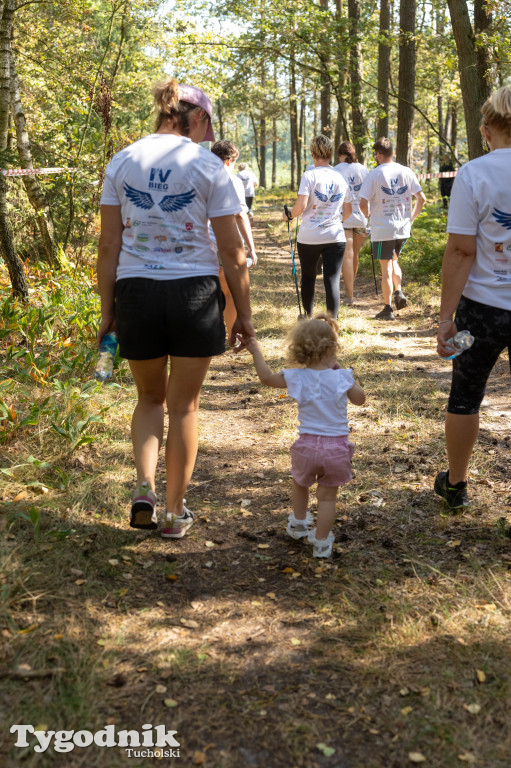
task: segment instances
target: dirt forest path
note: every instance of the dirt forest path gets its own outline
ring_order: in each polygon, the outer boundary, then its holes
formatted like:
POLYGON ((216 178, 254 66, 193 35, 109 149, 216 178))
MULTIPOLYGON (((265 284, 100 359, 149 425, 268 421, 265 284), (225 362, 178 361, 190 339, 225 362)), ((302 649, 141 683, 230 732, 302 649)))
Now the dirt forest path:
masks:
MULTIPOLYGON (((481 433, 470 476, 472 505, 464 515, 449 516, 431 490, 434 474, 446 465, 442 423, 450 369, 435 356, 435 299, 418 296, 393 324, 371 320, 380 305, 371 279, 359 279, 357 307, 341 309, 342 355, 366 388, 367 403, 349 413, 355 447, 354 480, 339 493, 334 557, 327 563, 313 560, 308 545, 287 538, 284 525, 290 508, 289 447, 296 432, 296 408, 287 394, 260 386, 248 355, 228 353, 214 361, 206 379, 201 405, 199 454, 187 501, 198 520, 184 540, 172 541, 126 528, 126 511, 134 481, 128 423, 134 395, 131 379, 111 394, 120 400, 115 410, 117 443, 104 443, 75 458, 91 476, 98 514, 75 516, 71 507, 62 514, 62 533, 53 545, 43 535, 32 556, 38 571, 20 571, 20 580, 31 578, 13 619, 33 634, 3 637, 8 648, 3 674, 11 681, 3 701, 21 722, 57 722, 65 704, 68 727, 140 729, 143 723, 165 724, 179 733, 180 759, 162 758, 159 765, 214 768, 407 768, 417 762, 433 768, 509 768, 511 733, 509 715, 511 668, 510 428, 507 365, 502 357, 491 380, 481 433), (23 662, 42 674, 15 673, 23 662), (104 502, 113 486, 118 494, 104 502)), ((281 367, 286 333, 298 314, 285 231, 276 227, 277 211, 261 203, 253 227, 261 264, 252 272, 254 323, 271 366, 281 367)), ((61 763, 67 768, 138 768, 152 761, 116 750, 92 749, 70 752, 61 763)), ((25 759, 27 768, 51 765, 50 758, 33 754, 25 759)), ((164 497, 163 471, 158 472, 157 495, 164 497)), ((18 547, 15 534, 6 543, 18 547)))
MULTIPOLYGON (((164 667, 152 675, 179 704, 173 726, 183 733, 190 758, 218 768, 320 768, 405 768, 413 755, 423 755, 434 768, 459 764, 462 759, 487 768, 505 765, 502 738, 504 700, 497 694, 484 738, 492 751, 492 762, 477 762, 481 743, 468 708, 474 702, 474 669, 509 667, 508 638, 500 635, 510 603, 504 586, 511 557, 507 538, 494 525, 496 515, 488 499, 502 500, 501 517, 509 513, 509 407, 502 386, 506 366, 497 367, 481 441, 487 455, 475 510, 463 517, 447 517, 431 491, 433 475, 444 465, 442 417, 450 369, 435 356, 434 308, 421 306, 402 312, 395 323, 367 330, 367 322, 379 307, 371 280, 359 281, 357 307, 341 318, 344 329, 353 329, 355 358, 369 395, 366 406, 351 414, 356 447, 355 480, 340 494, 335 557, 330 563, 314 562, 303 542, 291 542, 283 531, 290 506, 288 448, 294 437, 296 413, 290 398, 260 385, 248 357, 229 353, 212 364, 201 405, 200 451, 189 497, 199 521, 185 541, 156 546, 172 564, 171 585, 148 608, 151 631, 145 632, 142 647, 156 649, 164 667), (480 577, 485 568, 497 575, 495 581, 480 577), (169 644, 175 655, 170 665, 164 656, 169 644)), ((296 317, 289 250, 279 237, 269 235, 267 225, 276 213, 261 210, 253 228, 261 263, 253 275, 255 323, 270 361, 280 365, 286 330, 296 317)), ((154 554, 153 536, 139 546, 154 554)))

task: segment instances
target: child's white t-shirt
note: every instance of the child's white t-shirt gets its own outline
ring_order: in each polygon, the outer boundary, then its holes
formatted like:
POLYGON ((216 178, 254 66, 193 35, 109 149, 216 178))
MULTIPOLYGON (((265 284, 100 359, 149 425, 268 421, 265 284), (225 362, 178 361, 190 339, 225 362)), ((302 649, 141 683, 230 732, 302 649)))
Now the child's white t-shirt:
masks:
POLYGON ((344 229, 363 228, 367 227, 367 219, 361 211, 359 206, 360 198, 360 190, 363 182, 370 171, 363 165, 359 163, 351 163, 343 162, 334 166, 334 170, 340 173, 348 184, 351 195, 352 211, 351 215, 343 224, 344 229))
POLYGON ((344 202, 351 202, 351 196, 348 186, 342 175, 337 172, 330 166, 319 166, 305 172, 301 180, 298 195, 307 195, 308 199, 306 208, 302 215, 302 220, 297 239, 299 243, 308 244, 320 244, 346 241, 342 220, 342 209, 344 202))
POLYGON ((476 236, 477 252, 462 295, 479 303, 511 311, 511 148, 504 148, 495 150, 464 165, 459 171, 454 181, 449 209, 447 233, 476 236))
POLYGON ((120 205, 123 225, 122 243, 117 270, 117 279, 139 277, 164 280, 219 274, 216 250, 210 242, 207 219, 239 213, 240 204, 232 182, 222 162, 217 156, 192 142, 189 138, 170 134, 152 134, 132 144, 115 155, 107 167, 101 205, 120 205))
POLYGON ((307 434, 327 436, 343 436, 349 434, 349 427, 347 415, 347 392, 355 383, 352 369, 332 369, 316 370, 309 368, 294 368, 282 370, 287 385, 288 393, 298 403, 299 434, 307 434))
POLYGON ((389 163, 382 163, 370 172, 363 181, 359 196, 370 202, 371 232, 371 242, 377 242, 398 239, 406 239, 410 237, 411 229, 412 197, 422 190, 414 172, 407 167, 393 161, 389 163))

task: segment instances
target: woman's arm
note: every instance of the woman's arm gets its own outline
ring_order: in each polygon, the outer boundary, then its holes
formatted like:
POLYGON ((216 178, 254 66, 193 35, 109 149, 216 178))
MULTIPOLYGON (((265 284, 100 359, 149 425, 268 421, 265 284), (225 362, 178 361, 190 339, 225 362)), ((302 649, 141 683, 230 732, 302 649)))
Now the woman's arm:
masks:
MULTIPOLYGON (((290 213, 293 219, 301 215, 306 209, 309 197, 308 195, 298 195, 297 200, 292 209, 290 213)), ((286 222, 288 219, 284 212, 283 218, 286 222)))
POLYGON ((350 202, 346 202, 343 204, 342 213, 342 222, 346 221, 351 215, 352 213, 352 203, 350 202))
POLYGON ((442 285, 439 326, 437 336, 437 352, 442 357, 447 357, 452 354, 452 348, 444 343, 458 332, 452 318, 456 310, 476 256, 477 242, 476 236, 455 234, 449 234, 442 266, 442 285))
POLYGON ((247 344, 247 347, 253 357, 255 367, 259 378, 262 383, 268 386, 279 388, 288 388, 284 377, 282 373, 273 373, 264 359, 263 353, 259 343, 255 338, 250 338, 247 344))
POLYGON ((117 267, 122 243, 123 226, 120 206, 112 205, 101 205, 101 230, 98 248, 97 269, 97 279, 99 292, 101 300, 101 320, 98 332, 98 345, 106 333, 115 329, 114 306, 114 298, 117 267))
POLYGON ((253 261, 252 267, 257 264, 257 256, 255 250, 255 246, 249 219, 246 211, 242 211, 236 215, 236 220, 238 229, 247 247, 248 256, 249 254, 253 261))
POLYGON ((241 239, 236 223, 235 217, 233 214, 210 219, 222 262, 226 279, 233 298, 237 313, 237 317, 232 329, 230 342, 234 347, 235 341, 239 342, 237 349, 242 349, 247 346, 248 339, 255 336, 255 331, 252 324, 248 270, 246 264, 246 258, 241 239))

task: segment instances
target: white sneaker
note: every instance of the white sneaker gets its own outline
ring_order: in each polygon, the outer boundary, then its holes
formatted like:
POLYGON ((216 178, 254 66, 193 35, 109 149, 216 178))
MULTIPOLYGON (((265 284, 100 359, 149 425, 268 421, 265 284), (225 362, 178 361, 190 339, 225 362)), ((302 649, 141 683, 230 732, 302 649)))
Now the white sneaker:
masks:
POLYGON ((335 540, 334 534, 331 531, 325 539, 316 539, 316 529, 312 529, 308 535, 308 542, 313 545, 313 556, 317 558, 327 558, 331 556, 333 544, 335 540))
POLYGON ((314 519, 310 511, 307 511, 305 519, 296 519, 293 512, 291 512, 288 517, 288 524, 286 530, 287 534, 292 538, 296 540, 306 537, 309 533, 314 522, 314 519))
POLYGON ((174 514, 169 514, 165 511, 163 518, 163 525, 160 532, 163 538, 171 538, 175 539, 184 537, 187 532, 194 522, 194 513, 184 506, 183 507, 183 513, 181 517, 174 514))

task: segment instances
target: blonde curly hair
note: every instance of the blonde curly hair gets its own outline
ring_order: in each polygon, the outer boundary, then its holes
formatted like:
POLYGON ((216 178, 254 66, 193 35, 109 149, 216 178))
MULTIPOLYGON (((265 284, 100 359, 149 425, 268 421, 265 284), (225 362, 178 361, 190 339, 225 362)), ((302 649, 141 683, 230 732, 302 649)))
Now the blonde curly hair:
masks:
POLYGON ((338 350, 338 341, 339 327, 337 323, 329 314, 319 314, 311 319, 300 321, 290 332, 288 337, 287 362, 291 365, 302 365, 306 367, 318 363, 330 352, 336 354, 338 350))
POLYGON ((503 86, 492 94, 485 102, 481 108, 482 116, 482 125, 488 125, 495 128, 505 134, 508 138, 511 137, 511 88, 508 86, 503 86))

